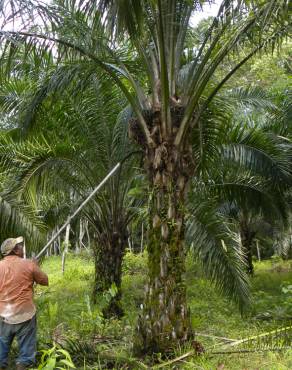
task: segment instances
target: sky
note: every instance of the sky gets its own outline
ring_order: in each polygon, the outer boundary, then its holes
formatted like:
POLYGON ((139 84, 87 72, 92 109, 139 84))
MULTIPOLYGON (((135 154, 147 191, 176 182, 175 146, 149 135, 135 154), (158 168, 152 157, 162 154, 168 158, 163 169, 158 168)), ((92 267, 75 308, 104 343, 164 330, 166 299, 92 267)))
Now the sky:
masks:
POLYGON ((203 7, 203 11, 201 12, 196 12, 191 18, 191 23, 190 21, 191 26, 196 26, 202 19, 207 18, 210 16, 216 16, 220 6, 220 4, 222 1, 217 0, 211 5, 207 4, 203 7))
MULTIPOLYGON (((191 26, 196 26, 202 19, 207 18, 210 16, 214 16, 217 14, 220 4, 223 0, 214 0, 214 4, 211 5, 207 4, 203 7, 203 11, 197 12, 195 12, 190 21, 191 26)), ((2 27, 1 16, 0 14, 0 27, 8 31, 9 30, 13 30, 11 29, 17 30, 17 26, 21 23, 16 21, 13 27, 12 24, 7 25, 4 27, 2 27)), ((51 1, 49 0, 42 0, 43 3, 48 3, 51 1)))

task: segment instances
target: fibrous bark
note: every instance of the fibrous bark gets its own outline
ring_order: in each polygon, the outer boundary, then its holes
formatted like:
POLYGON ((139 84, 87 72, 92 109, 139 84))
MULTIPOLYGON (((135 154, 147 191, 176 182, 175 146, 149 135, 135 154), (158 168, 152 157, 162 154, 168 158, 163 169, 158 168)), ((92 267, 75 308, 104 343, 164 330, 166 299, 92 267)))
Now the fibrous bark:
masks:
POLYGON ((190 178, 194 168, 191 157, 191 146, 180 149, 176 148, 173 144, 174 135, 163 138, 158 116, 154 117, 154 122, 152 122, 152 135, 155 139, 155 147, 145 149, 146 157, 145 166, 149 176, 151 204, 147 245, 148 251, 148 259, 149 279, 145 292, 145 298, 142 311, 138 320, 135 348, 136 353, 166 353, 174 350, 176 346, 185 343, 191 336, 190 314, 186 300, 186 287, 183 276, 185 271, 184 224, 184 208, 187 189, 190 178))
POLYGON ((109 317, 113 316, 120 317, 124 314, 121 305, 121 285, 122 261, 125 251, 127 240, 127 236, 117 232, 113 232, 110 236, 103 234, 100 235, 94 248, 95 272, 95 278, 93 292, 93 302, 97 304, 98 296, 107 292, 114 283, 117 289, 117 293, 110 301, 106 308, 102 311, 105 317, 109 317))
POLYGON ((254 271, 254 268, 252 260, 252 243, 256 233, 250 229, 246 221, 247 220, 241 220, 240 225, 240 235, 241 243, 245 258, 247 271, 248 274, 253 275, 254 271))

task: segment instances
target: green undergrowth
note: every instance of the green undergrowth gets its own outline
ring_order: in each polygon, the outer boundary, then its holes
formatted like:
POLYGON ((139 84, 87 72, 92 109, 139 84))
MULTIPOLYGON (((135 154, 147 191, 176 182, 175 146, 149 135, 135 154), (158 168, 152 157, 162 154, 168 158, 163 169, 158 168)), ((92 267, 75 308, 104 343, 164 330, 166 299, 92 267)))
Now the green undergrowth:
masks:
MULTIPOLYGON (((49 275, 50 287, 37 287, 35 295, 38 308, 39 348, 48 348, 55 342, 68 349, 78 369, 140 369, 140 364, 131 355, 131 345, 136 321, 143 299, 143 287, 146 280, 146 255, 135 255, 128 253, 125 258, 122 283, 124 316, 121 320, 113 319, 107 320, 102 317, 102 308, 105 303, 105 296, 101 296, 96 306, 91 303, 91 294, 94 266, 90 255, 68 255, 64 276, 61 271, 61 258, 51 257, 45 260, 42 267, 49 275)), ((188 300, 191 310, 193 328, 197 331, 196 340, 200 342, 209 355, 197 357, 190 356, 178 363, 162 367, 166 369, 260 369, 279 370, 292 368, 292 351, 274 352, 270 351, 228 355, 218 354, 210 355, 210 351, 220 352, 223 344, 229 343, 228 339, 236 340, 289 325, 292 321, 292 262, 273 259, 255 264, 255 275, 252 281, 253 301, 245 316, 241 316, 237 307, 227 299, 217 294, 215 289, 204 277, 200 268, 188 257, 186 279, 188 290, 188 300)), ((191 347, 178 349, 176 355, 179 356, 193 349, 191 347)), ((150 363, 149 359, 140 359, 145 364, 150 363)))

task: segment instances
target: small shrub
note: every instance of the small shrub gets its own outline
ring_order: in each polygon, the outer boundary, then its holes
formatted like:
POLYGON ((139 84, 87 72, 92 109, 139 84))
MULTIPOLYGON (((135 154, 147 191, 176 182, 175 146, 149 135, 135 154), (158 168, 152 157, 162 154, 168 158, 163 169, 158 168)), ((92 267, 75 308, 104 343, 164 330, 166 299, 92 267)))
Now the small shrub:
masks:
POLYGON ((129 251, 127 251, 124 258, 123 265, 123 274, 133 275, 141 273, 146 273, 147 269, 147 253, 145 252, 143 253, 135 254, 129 251))
POLYGON ((53 347, 47 350, 41 350, 42 354, 39 366, 33 370, 53 370, 57 369, 62 370, 74 369, 76 368, 74 364, 68 351, 64 350, 65 349, 57 348, 55 344, 53 347))

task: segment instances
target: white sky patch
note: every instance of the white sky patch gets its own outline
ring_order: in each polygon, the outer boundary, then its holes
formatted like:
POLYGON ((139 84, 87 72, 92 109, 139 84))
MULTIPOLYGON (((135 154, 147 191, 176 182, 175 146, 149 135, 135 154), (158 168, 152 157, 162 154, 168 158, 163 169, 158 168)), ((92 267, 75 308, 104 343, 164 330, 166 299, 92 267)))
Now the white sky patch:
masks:
POLYGON ((213 17, 217 15, 219 8, 222 2, 222 0, 217 0, 212 4, 205 4, 203 7, 203 11, 196 11, 191 17, 190 22, 190 26, 194 27, 198 25, 199 22, 203 19, 205 19, 211 16, 213 17))
MULTIPOLYGON (((203 7, 203 11, 197 11, 191 16, 190 21, 190 26, 193 27, 197 26, 199 22, 203 19, 205 19, 211 16, 216 16, 219 9, 220 5, 222 2, 222 0, 215 0, 213 4, 205 4, 203 7)), ((23 24, 20 19, 13 20, 15 21, 13 22, 8 22, 10 23, 4 25, 4 22, 3 15, 0 15, 0 27, 2 30, 11 31, 17 31, 17 30, 26 28, 23 24)), ((52 0, 41 0, 43 1, 39 1, 44 4, 45 3, 49 4, 52 0)), ((40 25, 41 23, 41 19, 39 23, 40 25)), ((38 21, 35 22, 38 23, 38 21)))

